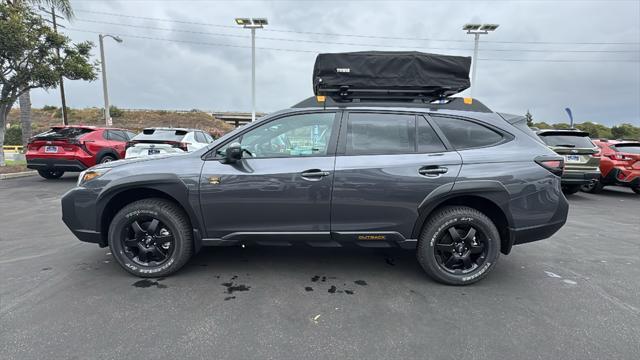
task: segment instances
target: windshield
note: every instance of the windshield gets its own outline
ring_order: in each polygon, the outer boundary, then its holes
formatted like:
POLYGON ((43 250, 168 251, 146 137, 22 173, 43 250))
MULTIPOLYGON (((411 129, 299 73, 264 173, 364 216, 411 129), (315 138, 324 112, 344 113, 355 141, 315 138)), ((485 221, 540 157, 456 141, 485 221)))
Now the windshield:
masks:
POLYGON ((613 149, 620 152, 627 153, 636 154, 640 154, 640 143, 630 143, 626 144, 619 144, 612 146, 612 150, 613 149))
POLYGON ((540 138, 549 146, 558 147, 583 148, 592 148, 596 146, 591 142, 589 137, 585 136, 568 134, 558 135, 556 134, 552 135, 548 135, 540 134, 540 138))

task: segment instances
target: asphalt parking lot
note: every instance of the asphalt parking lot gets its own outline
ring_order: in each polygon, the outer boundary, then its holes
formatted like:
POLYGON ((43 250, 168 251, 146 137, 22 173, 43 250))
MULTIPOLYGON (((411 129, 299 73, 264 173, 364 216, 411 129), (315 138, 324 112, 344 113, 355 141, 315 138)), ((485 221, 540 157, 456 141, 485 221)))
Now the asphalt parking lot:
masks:
POLYGON ((640 351, 640 198, 627 189, 610 188, 598 195, 580 193, 570 197, 571 208, 567 225, 551 239, 514 248, 512 254, 501 258, 495 270, 483 281, 468 287, 446 287, 429 280, 419 267, 412 252, 400 250, 275 248, 204 248, 179 274, 165 279, 139 280, 122 271, 106 249, 77 241, 61 221, 59 197, 76 183, 73 175, 54 182, 35 177, 0 181, 0 347, 3 359, 184 358, 233 359, 410 359, 637 359, 640 351))

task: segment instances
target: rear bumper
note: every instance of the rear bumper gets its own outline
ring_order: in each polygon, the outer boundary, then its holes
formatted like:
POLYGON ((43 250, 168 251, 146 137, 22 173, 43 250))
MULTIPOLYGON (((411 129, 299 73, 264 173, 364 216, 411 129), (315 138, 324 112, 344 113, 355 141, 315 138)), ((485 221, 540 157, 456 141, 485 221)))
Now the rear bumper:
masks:
POLYGON ((72 172, 79 172, 84 170, 88 168, 84 163, 79 160, 75 159, 71 160, 67 159, 51 158, 47 158, 27 157, 27 167, 31 169, 40 170, 58 170, 72 172))
POLYGON ((592 171, 578 171, 564 172, 561 179, 561 185, 583 185, 598 180, 600 177, 600 170, 594 170, 592 171))
POLYGON ((640 170, 634 169, 629 170, 625 169, 613 168, 606 176, 601 179, 603 184, 611 184, 630 187, 640 187, 640 170))
POLYGON ((548 238, 555 234, 566 222, 569 208, 569 203, 563 195, 560 195, 560 199, 556 211, 548 222, 545 224, 523 228, 509 228, 510 242, 513 245, 518 245, 548 238))

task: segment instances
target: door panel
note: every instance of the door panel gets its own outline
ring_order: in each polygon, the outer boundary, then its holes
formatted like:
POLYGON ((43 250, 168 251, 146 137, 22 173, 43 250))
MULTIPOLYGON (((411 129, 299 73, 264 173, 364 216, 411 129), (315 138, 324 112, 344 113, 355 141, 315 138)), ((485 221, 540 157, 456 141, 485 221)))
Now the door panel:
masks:
POLYGON ((332 231, 340 232, 347 231, 391 231, 400 233, 406 238, 410 238, 413 227, 418 217, 418 206, 427 195, 438 187, 447 184, 451 186, 460 170, 461 159, 457 152, 425 154, 338 156, 336 162, 332 204, 332 231), (421 175, 420 169, 447 169, 445 174, 421 175))
POLYGON ((330 240, 330 213, 331 191, 340 114, 333 112, 315 112, 288 115, 272 120, 266 120, 229 140, 218 149, 214 150, 218 158, 206 161, 201 172, 200 187, 200 201, 209 238, 237 240, 251 239, 257 241, 264 240, 272 243, 280 240, 293 241, 309 240, 307 234, 315 240, 330 240), (238 141, 244 150, 242 159, 234 163, 225 163, 223 155, 227 145, 238 141))

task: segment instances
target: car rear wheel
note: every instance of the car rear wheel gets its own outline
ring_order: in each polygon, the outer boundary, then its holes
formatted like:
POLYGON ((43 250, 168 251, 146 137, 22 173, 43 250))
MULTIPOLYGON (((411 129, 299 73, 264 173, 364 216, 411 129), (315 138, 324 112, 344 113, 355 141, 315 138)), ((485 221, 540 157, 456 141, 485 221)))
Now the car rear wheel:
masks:
POLYGON ((187 215, 175 203, 162 199, 144 199, 132 203, 126 206, 115 215, 109 227, 108 240, 111 251, 118 263, 128 272, 140 277, 157 277, 170 275, 182 267, 189 259, 193 252, 192 230, 187 215))
POLYGON ((46 179, 57 179, 64 175, 64 171, 56 170, 38 170, 38 174, 42 177, 46 179))
POLYGON ((602 183, 600 181, 596 181, 591 183, 587 184, 581 186, 581 190, 584 192, 591 193, 599 193, 602 191, 603 187, 602 183))
POLYGON ((114 156, 110 155, 105 155, 100 159, 100 163, 106 163, 111 162, 116 160, 116 158, 114 156))
POLYGON ((475 209, 461 206, 443 208, 432 215, 424 227, 418 243, 417 256, 420 264, 427 274, 436 281, 450 285, 467 285, 478 281, 486 276, 494 267, 499 257, 500 237, 497 229, 493 223, 486 215, 475 209))
POLYGON ((566 186, 562 186, 562 190, 565 195, 569 195, 577 193, 581 189, 581 185, 564 185, 566 186))

